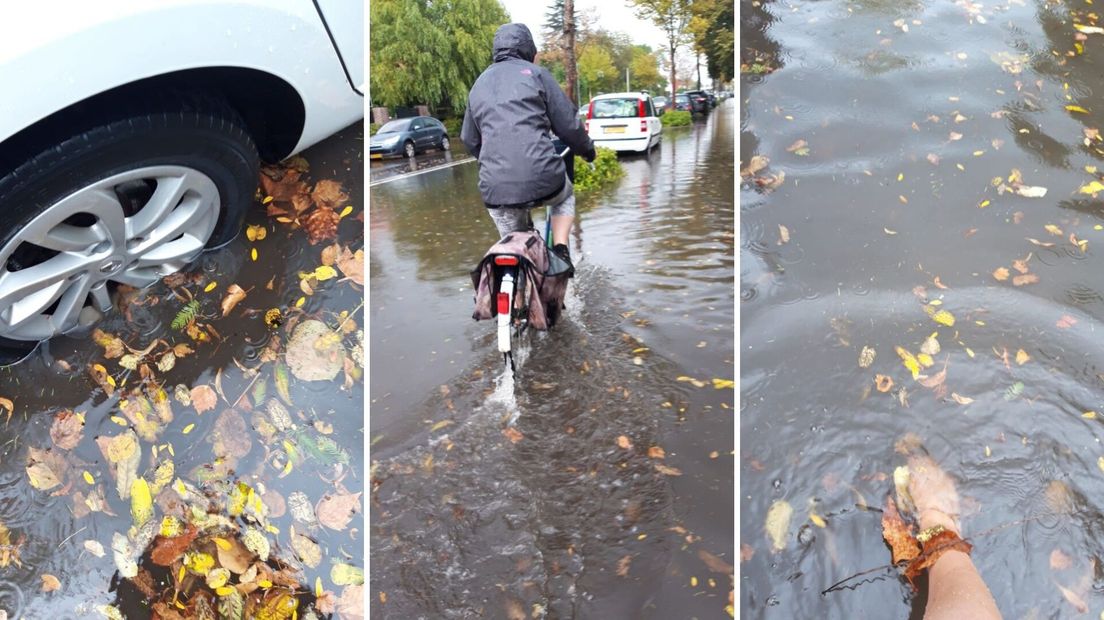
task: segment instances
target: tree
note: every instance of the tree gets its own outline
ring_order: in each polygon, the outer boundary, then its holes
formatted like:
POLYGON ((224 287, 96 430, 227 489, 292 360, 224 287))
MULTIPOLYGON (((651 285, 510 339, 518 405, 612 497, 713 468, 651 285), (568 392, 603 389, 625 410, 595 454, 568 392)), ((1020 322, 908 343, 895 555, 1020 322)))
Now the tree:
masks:
POLYGON ((603 47, 596 45, 590 45, 583 48, 580 54, 578 66, 579 75, 585 81, 588 91, 588 100, 594 90, 614 90, 609 87, 611 83, 616 84, 618 77, 618 72, 608 51, 603 47))
POLYGON ((661 93, 666 84, 666 79, 659 73, 658 60, 647 45, 634 45, 631 52, 632 56, 630 67, 630 90, 636 90, 661 93))
POLYGON ((575 51, 575 17, 574 0, 564 0, 563 25, 564 38, 563 47, 565 54, 564 60, 566 87, 566 94, 573 102, 578 103, 576 90, 577 74, 575 51))
POLYGON ((707 70, 714 79, 724 82, 731 80, 734 74, 734 10, 732 0, 692 0, 691 9, 692 16, 688 28, 692 35, 695 52, 705 56, 707 70))
POLYGON ((686 42, 687 28, 691 15, 690 0, 630 0, 631 4, 635 7, 637 16, 642 19, 650 20, 663 31, 667 39, 667 50, 670 61, 670 78, 671 100, 674 101, 677 85, 675 71, 675 55, 678 48, 686 42))
POLYGON ((564 18, 565 12, 565 0, 553 0, 545 15, 545 20, 543 29, 546 39, 556 38, 557 40, 563 34, 565 22, 564 18))
POLYGON ((370 93, 373 103, 390 107, 422 103, 433 105, 449 104, 459 112, 466 107, 468 91, 478 76, 492 60, 493 35, 498 26, 508 21, 508 15, 497 0, 386 0, 369 3, 372 34, 370 45, 370 93))

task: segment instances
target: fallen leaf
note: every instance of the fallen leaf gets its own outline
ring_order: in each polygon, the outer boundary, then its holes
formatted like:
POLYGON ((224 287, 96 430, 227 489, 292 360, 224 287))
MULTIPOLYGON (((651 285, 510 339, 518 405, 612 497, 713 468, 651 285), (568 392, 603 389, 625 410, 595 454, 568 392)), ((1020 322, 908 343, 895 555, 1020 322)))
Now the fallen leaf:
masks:
POLYGON ((790 240, 790 234, 789 229, 785 226, 780 224, 778 225, 780 238, 777 244, 780 245, 787 244, 790 240))
POLYGON ((722 574, 730 575, 734 574, 734 567, 717 556, 703 549, 699 549, 697 553, 698 557, 704 562, 711 572, 722 574))
POLYGON ((647 452, 649 458, 657 459, 661 459, 665 458, 665 452, 663 448, 659 446, 650 446, 647 452))
POLYGON ((869 368, 874 362, 876 355, 876 350, 868 346, 864 346, 860 353, 859 360, 859 366, 862 368, 869 368))
POLYGON ((105 550, 102 544, 94 540, 86 540, 83 545, 85 549, 94 556, 101 559, 105 554, 105 550))
POLYGON ((747 167, 741 172, 741 176, 749 176, 757 174, 761 170, 767 167, 769 163, 769 158, 761 155, 757 155, 752 157, 747 167))
POLYGON ((902 347, 898 346, 894 348, 905 366, 911 373, 914 380, 919 376, 920 370, 920 365, 918 360, 907 350, 902 347))
POLYGON ((619 576, 624 577, 628 575, 629 570, 632 558, 632 555, 624 555, 618 562, 616 570, 616 574, 619 576))
POLYGON ((628 437, 624 435, 617 436, 616 442, 619 447, 626 450, 630 449, 634 446, 631 441, 628 437))
POLYGON ((342 185, 337 181, 328 179, 317 182, 311 193, 311 198, 318 207, 328 209, 334 209, 340 204, 348 201, 349 198, 347 194, 343 192, 342 185))
POLYGON ((1018 365, 1022 365, 1021 366, 1031 359, 1029 355, 1023 349, 1019 349, 1016 354, 1015 359, 1018 365))
POLYGON ((655 470, 662 474, 670 476, 681 476, 682 472, 677 468, 671 467, 658 463, 653 463, 655 470))
POLYGON ((1064 315, 1057 321, 1056 326, 1062 329, 1067 329, 1071 327, 1077 323, 1077 319, 1069 315, 1064 315))
POLYGON ((361 585, 364 581, 363 569, 347 564, 338 562, 334 564, 331 568, 330 574, 331 580, 335 585, 343 586, 344 585, 361 585))
POLYGON ((311 245, 315 245, 320 242, 330 240, 336 238, 337 234, 337 229, 340 218, 338 213, 329 208, 321 208, 321 207, 311 212, 302 222, 303 230, 308 234, 308 240, 311 245))
POLYGON ((1088 606, 1082 597, 1073 591, 1059 584, 1056 584, 1065 599, 1076 609, 1079 614, 1088 613, 1088 606))
POLYGON ((55 446, 62 449, 70 450, 76 447, 82 439, 84 424, 82 417, 69 410, 65 410, 55 414, 50 430, 50 436, 55 446))
POLYGON ((224 317, 228 315, 238 303, 246 297, 246 291, 236 284, 232 284, 227 288, 227 292, 221 303, 222 316, 224 317))
POLYGON ((936 154, 932 153, 927 153, 926 159, 933 165, 939 165, 940 159, 936 154))
POLYGON ((1095 195, 1100 192, 1104 191, 1104 183, 1095 180, 1079 188, 1079 193, 1095 195))
POLYGON ((793 512, 792 506, 786 500, 776 500, 771 505, 766 516, 765 529, 771 544, 772 552, 778 552, 784 549, 787 545, 788 532, 793 512))
POLYGON ((1039 277, 1035 274, 1030 273, 1026 274, 1018 275, 1012 278, 1012 283, 1016 286, 1023 286, 1029 284, 1038 283, 1039 277))
POLYGON ((1055 548, 1051 553, 1049 559, 1050 569, 1057 571, 1068 569, 1072 564, 1072 559, 1059 548, 1055 548))
POLYGON ((293 375, 304 381, 328 381, 334 379, 344 367, 345 350, 339 333, 332 330, 323 322, 311 318, 297 324, 288 343, 285 359, 293 375))
POLYGON ((170 566, 182 557, 198 534, 196 528, 189 524, 180 535, 173 537, 158 536, 155 540, 151 551, 150 558, 153 563, 162 566, 170 566))
POLYGON ((61 587, 61 583, 57 577, 51 574, 40 574, 41 582, 41 591, 45 593, 53 592, 61 587))
POLYGON ((966 405, 975 402, 973 398, 962 396, 956 393, 951 394, 953 400, 957 403, 961 405, 966 405))
POLYGON ((1090 112, 1088 110, 1078 105, 1069 104, 1071 105, 1065 105, 1065 109, 1069 111, 1074 112, 1085 114, 1087 114, 1090 112))
POLYGON ((323 526, 336 531, 344 530, 351 521, 353 517, 360 509, 360 492, 356 493, 339 492, 335 494, 324 496, 316 506, 316 513, 318 520, 323 526))
POLYGON ((1043 242, 1039 240, 1032 238, 1025 238, 1030 242, 1035 245, 1042 247, 1053 247, 1055 244, 1051 242, 1043 242))
POLYGON ((246 237, 250 242, 264 240, 267 235, 267 227, 256 225, 248 225, 246 231, 246 237))
POLYGON ((1057 236, 1063 236, 1064 234, 1062 230, 1058 226, 1051 224, 1047 224, 1043 227, 1051 234, 1057 236))
POLYGON ((930 377, 922 377, 918 379, 918 382, 925 387, 935 389, 944 383, 946 379, 946 368, 930 377))
MULTIPOLYGON (((363 589, 363 585, 355 585, 344 588, 341 595, 338 599, 336 605, 336 610, 342 619, 348 619, 350 620, 367 617, 364 611, 364 602, 365 598, 363 589)), ((386 593, 380 592, 381 596, 386 593)))
POLYGON ((952 141, 956 141, 961 139, 963 136, 963 134, 956 132, 951 131, 949 135, 949 139, 952 141))
POLYGON ((214 409, 217 403, 217 395, 214 389, 209 385, 206 384, 193 387, 190 391, 190 395, 192 403, 197 413, 201 414, 207 411, 214 409))
POLYGON ((876 388, 879 392, 885 393, 890 391, 894 384, 893 379, 886 375, 876 374, 874 379, 876 388))
POLYGON ((809 150, 807 146, 807 141, 803 139, 799 139, 788 147, 786 152, 790 152, 800 156, 806 156, 809 154, 809 150))
POLYGON ((136 528, 140 528, 153 517, 152 497, 148 483, 142 478, 136 478, 133 482, 131 488, 131 512, 134 524, 136 528))
POLYGON ((1036 198, 1044 197, 1048 191, 1046 187, 1036 186, 1020 185, 1015 188, 1015 193, 1023 197, 1036 198))
POLYGON ((524 439, 524 435, 514 427, 511 426, 504 429, 503 433, 511 442, 515 444, 524 439))
POLYGON ((364 286, 364 254, 363 249, 359 249, 354 253, 350 251, 348 247, 342 247, 336 258, 336 265, 345 277, 356 284, 364 286))
POLYGON ((1012 262, 1013 268, 1021 274, 1025 274, 1029 272, 1029 268, 1026 260, 1021 259, 1017 259, 1012 262))
POLYGON ((935 334, 933 334, 926 339, 921 345, 920 350, 924 355, 933 356, 939 354, 941 350, 941 346, 935 334))
POLYGON ((891 560, 894 565, 904 561, 910 561, 920 554, 920 546, 913 534, 911 527, 905 524, 892 497, 887 495, 882 517, 883 538, 891 549, 891 560))

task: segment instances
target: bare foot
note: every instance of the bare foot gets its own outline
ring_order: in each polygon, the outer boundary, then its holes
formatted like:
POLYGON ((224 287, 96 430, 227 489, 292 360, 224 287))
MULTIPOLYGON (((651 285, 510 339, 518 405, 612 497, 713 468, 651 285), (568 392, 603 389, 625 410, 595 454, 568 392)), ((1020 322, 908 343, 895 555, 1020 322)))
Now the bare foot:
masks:
POLYGON ((961 535, 958 519, 960 512, 960 503, 953 479, 928 456, 914 454, 909 457, 909 492, 916 507, 919 525, 923 529, 938 525, 961 535))

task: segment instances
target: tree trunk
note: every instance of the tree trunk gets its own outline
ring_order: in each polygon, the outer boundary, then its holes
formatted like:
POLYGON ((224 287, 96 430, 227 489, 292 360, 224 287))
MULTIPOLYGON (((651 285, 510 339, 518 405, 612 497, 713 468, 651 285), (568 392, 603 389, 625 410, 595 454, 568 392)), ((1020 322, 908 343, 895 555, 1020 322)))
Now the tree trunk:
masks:
POLYGON ((697 80, 696 89, 701 91, 701 73, 700 69, 701 65, 700 60, 700 52, 695 52, 696 60, 697 80))
POLYGON ((676 46, 673 38, 669 40, 670 68, 669 66, 671 95, 670 101, 672 106, 675 106, 676 88, 676 73, 675 58, 676 46))
POLYGON ((565 75, 567 84, 566 93, 569 99, 578 105, 576 89, 577 73, 575 50, 575 33, 574 0, 564 0, 564 29, 565 75))

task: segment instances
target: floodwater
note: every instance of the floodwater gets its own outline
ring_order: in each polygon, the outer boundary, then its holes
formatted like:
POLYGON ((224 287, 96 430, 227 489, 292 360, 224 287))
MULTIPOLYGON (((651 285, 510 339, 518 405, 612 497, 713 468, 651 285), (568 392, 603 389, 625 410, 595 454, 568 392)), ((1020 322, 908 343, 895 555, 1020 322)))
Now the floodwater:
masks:
POLYGON ((733 386, 713 382, 733 379, 735 102, 729 100, 691 127, 665 131, 661 145, 648 156, 622 156, 625 175, 615 186, 578 198, 578 226, 571 243, 578 272, 569 289, 565 319, 553 331, 534 335, 521 355, 516 377, 505 372, 490 322, 473 322, 470 271, 498 236, 477 195, 477 168, 469 163, 371 187, 370 268, 371 613, 381 618, 713 618, 726 616, 733 559, 733 386))
POLYGON ((743 62, 759 67, 742 75, 741 160, 746 167, 757 154, 771 159, 763 174, 786 173, 774 191, 746 181, 741 188, 741 539, 745 544, 738 605, 746 618, 920 617, 924 594, 915 597, 892 570, 875 570, 826 593, 836 582, 891 562, 881 537, 880 508, 893 487, 893 469, 904 464, 893 443, 912 432, 957 480, 975 563, 1007 618, 1073 617, 1081 608, 1096 616, 1104 606, 1102 529, 1104 525, 1103 421, 1104 363, 1100 258, 1104 202, 1078 190, 1098 177, 1103 152, 1094 131, 1104 119, 1103 44, 1089 1, 907 2, 874 0, 798 2, 742 2, 743 62), (896 346, 916 355, 933 332, 941 346, 924 386, 903 365, 896 346), (783 500, 793 507, 793 515, 775 551, 763 525, 770 505, 783 500), (895 384, 886 393, 873 388, 875 373, 889 376, 895 384), (1028 196, 999 190, 1014 185, 1015 168, 1028 196), (871 366, 859 367, 864 346, 877 352, 871 366), (932 320, 939 309, 955 317, 953 327, 932 320), (1080 37, 1075 22, 1091 29, 1080 37))
MULTIPOLYGON (((331 560, 362 567, 363 515, 356 514, 345 529, 337 531, 295 521, 286 499, 299 490, 313 506, 340 484, 355 492, 363 486, 363 382, 289 380, 291 428, 267 442, 254 426, 259 418, 247 411, 277 396, 273 361, 265 362, 264 351, 275 339, 285 346, 288 336, 282 329, 270 330, 262 319, 267 309, 279 308, 288 320, 315 317, 334 327, 340 312, 350 312, 349 325, 363 326, 362 288, 334 279, 323 285, 298 308, 300 273, 317 268, 322 245, 310 246, 303 232, 272 220, 259 200, 246 222, 267 229, 267 238, 251 243, 243 233, 226 248, 204 254, 174 290, 161 283, 129 300, 129 321, 120 313, 108 317, 98 326, 139 352, 159 339, 166 340, 140 362, 150 366, 149 394, 159 385, 169 394, 174 419, 156 430, 157 440, 140 439, 137 475, 154 482, 156 468, 172 460, 176 478, 194 486, 210 502, 205 510, 225 517, 231 483, 243 482, 260 494, 272 529, 265 532, 274 557, 300 573, 301 592, 312 592, 319 576, 326 592, 343 593, 330 579, 331 560), (185 303, 172 292, 199 298, 198 320, 213 327, 207 342, 198 342, 170 324, 185 303), (290 527, 318 542, 324 559, 314 568, 304 567, 290 551, 290 527), (175 398, 177 385, 186 390, 204 384, 221 393, 214 409, 202 414, 175 398), (195 352, 180 355, 173 368, 155 368, 167 346, 187 343, 195 352), (248 292, 225 319, 219 305, 231 283, 248 292), (324 436, 338 446, 323 459, 305 447, 307 440, 318 446, 324 436), (300 451, 293 470, 282 477, 288 443, 300 451)), ((0 396, 14 400, 14 415, 0 423, 0 523, 7 533, 0 548, 0 608, 8 618, 99 617, 98 607, 112 603, 128 618, 150 618, 149 602, 130 581, 118 579, 112 544, 115 532, 125 536, 132 525, 131 502, 117 494, 112 468, 94 439, 118 436, 135 425, 121 411, 129 388, 143 383, 139 371, 126 370, 117 355, 109 359, 89 335, 56 339, 41 346, 28 360, 0 372, 0 396), (64 466, 49 461, 59 482, 42 491, 31 487, 27 468, 30 449, 43 449, 64 459, 64 466), (76 445, 62 449, 50 433, 56 415, 66 410, 84 414, 84 429, 76 445), (101 364, 116 382, 116 393, 109 397, 88 370, 101 364), (61 588, 44 593, 44 574, 57 576, 61 588)), ((363 247, 362 211, 363 197, 363 133, 358 123, 302 154, 312 166, 306 178, 340 180, 354 211, 339 224, 337 241, 355 250, 363 247)), ((148 549, 137 562, 154 577, 153 588, 173 599, 173 576, 151 562, 148 549)), ((155 495, 152 521, 160 526, 163 515, 182 515, 168 488, 155 495)), ((245 526, 248 518, 231 516, 221 535, 232 539, 234 528, 245 526)), ((300 594, 299 617, 318 617, 307 608, 314 596, 300 594)), ((198 614, 184 593, 177 600, 186 607, 171 610, 198 614)), ((342 344, 352 349, 356 337, 354 329, 342 344)))
POLYGON ((370 170, 371 182, 374 184, 386 179, 419 171, 423 171, 457 162, 467 161, 472 158, 457 136, 450 139, 450 149, 446 151, 432 149, 416 154, 413 159, 402 157, 393 157, 385 159, 374 159, 370 161, 370 170))

